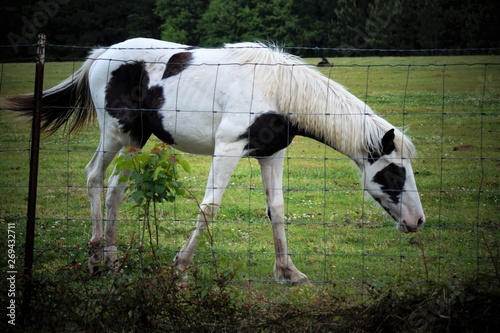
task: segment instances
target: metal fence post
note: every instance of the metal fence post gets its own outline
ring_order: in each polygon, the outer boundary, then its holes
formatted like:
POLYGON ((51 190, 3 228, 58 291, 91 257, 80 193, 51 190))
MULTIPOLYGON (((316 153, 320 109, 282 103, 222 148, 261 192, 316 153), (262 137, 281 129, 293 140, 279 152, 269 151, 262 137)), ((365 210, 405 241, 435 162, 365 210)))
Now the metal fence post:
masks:
POLYGON ((32 274, 34 255, 35 222, 36 218, 36 208, 37 190, 39 161, 40 139, 41 111, 45 55, 45 50, 46 34, 38 34, 38 45, 34 94, 34 106, 32 122, 32 134, 30 156, 29 190, 28 195, 27 219, 25 248, 24 275, 26 282, 23 298, 22 313, 24 320, 28 320, 31 316, 30 312, 30 304, 33 292, 33 286, 31 278, 32 274))

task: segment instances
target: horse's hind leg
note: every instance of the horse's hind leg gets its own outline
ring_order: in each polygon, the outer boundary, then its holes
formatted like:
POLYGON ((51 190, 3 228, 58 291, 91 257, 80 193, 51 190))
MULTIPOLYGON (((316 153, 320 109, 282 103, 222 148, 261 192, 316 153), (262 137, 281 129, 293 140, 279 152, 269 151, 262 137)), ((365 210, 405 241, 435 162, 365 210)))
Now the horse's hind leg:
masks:
POLYGON ((104 237, 103 232, 101 198, 104 185, 104 179, 106 175, 106 171, 109 165, 123 144, 118 141, 113 142, 107 141, 102 136, 100 143, 92 158, 86 167, 87 189, 91 207, 92 227, 92 236, 90 242, 90 252, 91 256, 88 263, 89 269, 92 273, 96 265, 102 263, 104 255, 103 251, 104 243, 104 237))
POLYGON ((285 224, 284 213, 284 205, 282 185, 283 161, 283 150, 269 158, 259 159, 263 184, 266 195, 268 214, 271 221, 274 240, 276 260, 275 261, 274 272, 277 280, 281 282, 302 283, 308 283, 308 277, 298 270, 293 263, 289 253, 287 243, 284 225, 285 224))
POLYGON ((117 220, 119 207, 124 197, 124 194, 127 183, 118 181, 122 176, 130 174, 128 171, 123 171, 116 175, 114 169, 108 181, 106 197, 106 211, 107 215, 105 228, 104 249, 104 262, 109 269, 113 270, 117 268, 117 255, 118 251, 116 246, 117 230, 117 220))

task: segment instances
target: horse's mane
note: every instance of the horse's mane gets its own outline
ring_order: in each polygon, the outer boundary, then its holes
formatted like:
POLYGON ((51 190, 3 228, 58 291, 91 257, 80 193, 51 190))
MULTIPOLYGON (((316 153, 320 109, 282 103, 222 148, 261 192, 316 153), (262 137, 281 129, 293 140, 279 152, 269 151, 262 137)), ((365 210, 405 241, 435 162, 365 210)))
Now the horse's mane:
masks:
POLYGON ((360 157, 369 151, 381 153, 380 140, 388 130, 395 128, 396 137, 394 142, 397 150, 406 158, 413 158, 415 154, 415 149, 410 139, 406 137, 402 131, 374 113, 372 109, 362 101, 350 93, 341 85, 327 77, 297 57, 286 53, 280 48, 274 45, 268 45, 261 43, 240 43, 236 44, 226 44, 232 62, 254 64, 261 66, 248 66, 255 78, 257 84, 262 84, 266 90, 266 96, 276 100, 280 112, 286 113, 292 122, 342 153, 352 158, 360 157))

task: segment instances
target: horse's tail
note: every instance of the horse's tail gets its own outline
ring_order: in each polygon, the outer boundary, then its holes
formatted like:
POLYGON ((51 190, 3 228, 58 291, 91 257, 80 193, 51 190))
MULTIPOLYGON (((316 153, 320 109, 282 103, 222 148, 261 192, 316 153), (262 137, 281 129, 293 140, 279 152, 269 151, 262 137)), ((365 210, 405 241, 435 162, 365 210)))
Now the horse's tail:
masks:
MULTIPOLYGON (((47 132, 51 135, 55 132, 62 126, 69 122, 69 133, 80 130, 86 124, 95 118, 94 103, 93 105, 88 78, 89 72, 93 63, 106 49, 98 49, 88 56, 82 67, 71 76, 59 84, 43 92, 42 96, 41 117, 41 130, 47 132)), ((1 101, 1 109, 20 112, 20 117, 32 119, 34 106, 34 93, 7 98, 1 101)))

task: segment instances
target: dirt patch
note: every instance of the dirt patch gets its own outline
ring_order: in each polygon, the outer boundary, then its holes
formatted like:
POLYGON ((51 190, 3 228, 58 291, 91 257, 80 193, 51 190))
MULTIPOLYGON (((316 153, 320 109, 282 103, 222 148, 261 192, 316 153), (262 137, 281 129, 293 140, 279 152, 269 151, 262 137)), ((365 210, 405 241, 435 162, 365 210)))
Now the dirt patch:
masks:
POLYGON ((453 151, 466 151, 471 150, 475 148, 475 146, 470 144, 463 144, 453 147, 453 151))

